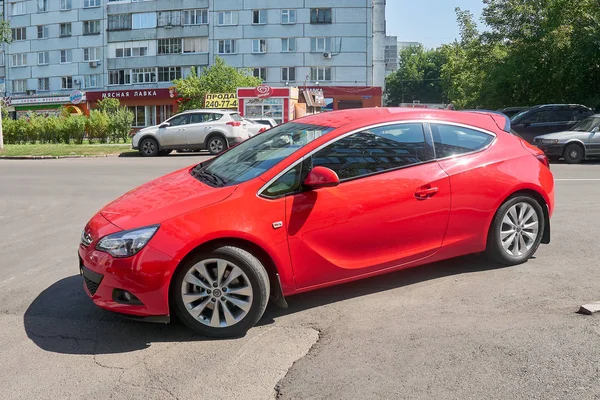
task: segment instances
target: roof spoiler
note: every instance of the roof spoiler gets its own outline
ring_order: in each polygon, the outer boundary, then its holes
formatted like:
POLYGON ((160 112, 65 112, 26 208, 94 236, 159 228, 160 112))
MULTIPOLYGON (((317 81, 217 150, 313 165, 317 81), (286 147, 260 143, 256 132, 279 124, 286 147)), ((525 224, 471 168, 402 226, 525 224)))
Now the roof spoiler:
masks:
POLYGON ((498 127, 500 129, 508 133, 512 133, 511 128, 511 122, 509 117, 502 113, 497 111, 477 109, 473 110, 461 110, 461 112, 467 112, 483 114, 488 115, 492 118, 498 127))

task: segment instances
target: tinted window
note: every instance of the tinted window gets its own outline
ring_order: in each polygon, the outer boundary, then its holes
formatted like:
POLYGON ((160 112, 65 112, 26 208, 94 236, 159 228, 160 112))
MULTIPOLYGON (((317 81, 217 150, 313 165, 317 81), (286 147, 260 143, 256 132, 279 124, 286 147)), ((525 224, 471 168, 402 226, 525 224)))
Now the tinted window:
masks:
POLYGON ((174 126, 185 125, 189 123, 189 114, 182 114, 184 115, 179 115, 172 118, 169 121, 170 126, 174 126))
POLYGON ((574 121, 576 120, 575 115, 576 110, 574 109, 568 110, 570 109, 567 109, 563 110, 555 110, 552 114, 550 122, 563 122, 574 121))
POLYGON ((434 145, 437 158, 443 158, 467 153, 482 149, 492 142, 494 138, 493 136, 479 131, 458 126, 445 125, 439 124, 431 124, 431 128, 434 141, 434 145))
POLYGON ((376 128, 351 135, 339 140, 314 154, 312 158, 312 166, 323 166, 334 170, 341 180, 354 178, 364 175, 389 170, 430 160, 433 158, 430 147, 426 144, 422 124, 400 124, 376 128))
POLYGON ((206 122, 210 119, 210 114, 198 113, 196 113, 191 115, 190 123, 193 124, 201 123, 206 122))

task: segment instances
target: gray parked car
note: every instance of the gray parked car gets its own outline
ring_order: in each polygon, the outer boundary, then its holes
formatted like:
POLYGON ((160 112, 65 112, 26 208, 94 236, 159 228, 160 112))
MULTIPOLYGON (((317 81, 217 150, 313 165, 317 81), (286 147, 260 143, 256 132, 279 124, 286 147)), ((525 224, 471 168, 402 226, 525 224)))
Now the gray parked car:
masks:
POLYGON ((230 146, 241 142, 249 138, 248 130, 246 124, 237 111, 206 109, 199 109, 182 112, 168 119, 160 125, 144 128, 135 134, 132 141, 132 148, 139 151, 144 156, 168 155, 172 150, 207 150, 212 154, 218 154, 230 146))
POLYGON ((585 119, 566 131, 554 133, 538 136, 534 138, 534 144, 542 150, 550 160, 557 160, 562 157, 567 163, 572 164, 579 163, 587 158, 600 157, 600 114, 596 114, 585 119))

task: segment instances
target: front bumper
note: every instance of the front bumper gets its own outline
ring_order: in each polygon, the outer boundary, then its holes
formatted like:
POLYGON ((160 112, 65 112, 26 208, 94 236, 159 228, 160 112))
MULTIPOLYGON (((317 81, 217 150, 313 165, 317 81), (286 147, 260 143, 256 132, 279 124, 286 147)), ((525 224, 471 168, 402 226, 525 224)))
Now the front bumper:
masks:
POLYGON ((535 143, 536 146, 546 154, 548 156, 561 157, 563 153, 564 144, 547 144, 535 143))
POLYGON ((107 253, 95 249, 95 242, 88 247, 80 244, 79 251, 80 273, 83 277, 84 290, 96 305, 104 309, 126 315, 137 319, 144 318, 160 322, 168 321, 169 311, 168 291, 171 278, 171 272, 176 268, 176 261, 171 257, 147 245, 136 256, 125 258, 115 258, 107 253), (122 297, 123 290, 134 296, 132 301, 124 301, 122 297))

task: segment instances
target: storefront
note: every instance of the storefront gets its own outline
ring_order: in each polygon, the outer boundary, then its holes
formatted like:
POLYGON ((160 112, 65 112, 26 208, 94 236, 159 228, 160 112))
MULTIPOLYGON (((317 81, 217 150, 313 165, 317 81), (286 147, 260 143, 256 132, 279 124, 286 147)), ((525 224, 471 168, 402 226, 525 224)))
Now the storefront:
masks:
POLYGON ((241 115, 247 118, 273 118, 278 124, 290 121, 295 118, 295 110, 294 106, 298 101, 298 89, 291 87, 273 87, 262 85, 255 88, 237 88, 238 108, 241 115))
POLYGON ((163 89, 150 89, 120 90, 92 92, 87 92, 87 103, 90 108, 97 108, 97 101, 107 98, 113 98, 118 99, 123 106, 127 106, 134 114, 134 121, 133 128, 138 129, 149 126, 158 125, 177 112, 179 98, 173 88, 165 88, 163 89))
POLYGON ((318 89, 323 91, 324 100, 326 105, 322 111, 329 111, 355 108, 382 107, 382 96, 383 92, 381 87, 326 86, 311 86, 303 89, 308 91, 318 89))
POLYGON ((14 116, 17 118, 33 114, 44 116, 60 116, 65 110, 70 113, 74 114, 85 115, 89 114, 86 102, 86 94, 78 90, 72 92, 70 96, 59 95, 53 96, 38 96, 16 97, 7 98, 6 102, 9 107, 14 108, 14 116))

